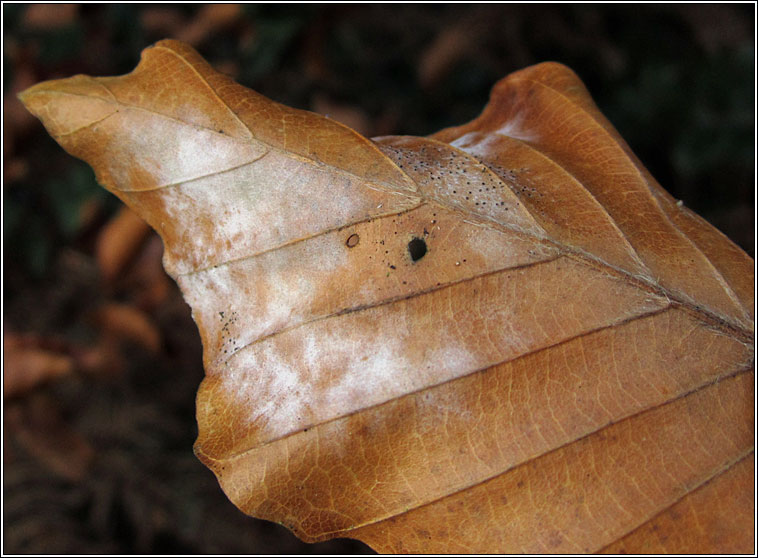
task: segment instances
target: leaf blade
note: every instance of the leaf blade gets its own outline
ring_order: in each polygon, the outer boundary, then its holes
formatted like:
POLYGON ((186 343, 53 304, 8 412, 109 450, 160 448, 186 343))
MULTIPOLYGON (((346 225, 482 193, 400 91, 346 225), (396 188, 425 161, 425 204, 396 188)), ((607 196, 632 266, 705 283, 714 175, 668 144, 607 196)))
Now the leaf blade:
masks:
MULTIPOLYGON (((433 138, 460 145, 462 149, 476 153, 489 165, 508 165, 509 151, 491 151, 486 145, 492 136, 507 136, 529 144, 564 169, 599 202, 618 226, 648 270, 646 279, 663 287, 677 299, 693 305, 704 306, 720 318, 752 331, 752 304, 744 286, 736 287, 742 294, 738 299, 733 289, 691 239, 683 234, 676 224, 687 219, 675 217, 679 210, 668 195, 645 169, 623 140, 594 105, 582 83, 571 70, 557 63, 544 63, 515 73, 501 80, 494 88, 489 104, 478 118, 468 124, 438 132, 433 138)), ((740 272, 730 275, 733 281, 742 282, 734 276, 750 276, 752 265, 750 258, 724 238, 718 243, 731 254, 740 254, 740 272)), ((625 269, 634 275, 637 270, 625 269)))
POLYGON ((355 535, 384 551, 572 552, 598 550, 622 539, 703 486, 715 475, 752 454, 750 397, 753 392, 752 261, 719 233, 681 207, 654 181, 593 103, 577 76, 559 64, 542 64, 502 79, 481 117, 428 138, 388 137, 371 141, 323 117, 273 103, 216 72, 191 47, 164 40, 146 52, 134 73, 114 78, 77 77, 35 86, 21 96, 66 150, 91 162, 100 181, 139 212, 161 235, 166 247, 165 266, 181 286, 202 335, 207 376, 198 392, 198 457, 213 470, 230 498, 247 513, 284 523, 305 540, 355 535), (587 454, 595 466, 587 480, 581 480, 587 454))

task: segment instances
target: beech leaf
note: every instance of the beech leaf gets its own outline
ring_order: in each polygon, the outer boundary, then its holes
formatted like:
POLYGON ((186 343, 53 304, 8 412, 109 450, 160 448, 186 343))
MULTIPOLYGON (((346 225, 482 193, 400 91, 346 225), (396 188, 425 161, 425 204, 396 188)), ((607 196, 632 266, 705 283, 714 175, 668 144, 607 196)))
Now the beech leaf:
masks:
POLYGON ((329 118, 276 104, 215 71, 190 46, 167 39, 144 51, 138 67, 126 76, 99 78, 80 76, 37 84, 20 97, 66 151, 92 165, 99 181, 159 232, 165 244, 164 265, 182 289, 202 336, 206 374, 197 396, 197 457, 215 472, 225 493, 244 513, 281 523, 307 542, 345 536, 362 540, 380 552, 574 553, 579 552, 751 552, 753 542, 754 370, 753 261, 727 238, 662 190, 595 105, 577 75, 558 63, 543 63, 511 74, 495 85, 489 104, 475 121, 424 138, 399 136, 368 139, 329 118))

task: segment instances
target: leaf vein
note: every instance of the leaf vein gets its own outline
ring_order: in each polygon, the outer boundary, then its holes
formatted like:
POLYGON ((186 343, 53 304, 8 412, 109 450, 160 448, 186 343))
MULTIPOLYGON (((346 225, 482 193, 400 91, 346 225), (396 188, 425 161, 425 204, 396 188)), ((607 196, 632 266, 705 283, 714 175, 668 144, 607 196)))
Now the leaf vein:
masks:
MULTIPOLYGON (((374 519, 360 525, 354 525, 348 530, 340 530, 324 534, 332 535, 378 523, 390 518, 406 514, 417 509, 422 508, 477 487, 506 474, 513 469, 558 451, 565 447, 584 439, 611 426, 630 420, 640 415, 651 412, 659 408, 694 394, 712 385, 714 381, 711 379, 685 393, 678 394, 670 399, 650 407, 620 418, 605 425, 576 439, 567 442, 559 446, 552 448, 525 461, 514 465, 503 471, 460 488, 420 504, 410 507, 399 514, 390 515, 386 517, 374 519)), ((718 377, 716 382, 751 372, 753 368, 748 368, 729 373, 718 377)), ((731 467, 754 451, 752 446, 737 458, 732 461, 722 472, 731 467)), ((707 482, 719 473, 710 476, 694 488, 696 488, 707 482)), ((683 497, 692 492, 691 488, 683 497)), ((660 512, 656 511, 653 517, 660 512)))

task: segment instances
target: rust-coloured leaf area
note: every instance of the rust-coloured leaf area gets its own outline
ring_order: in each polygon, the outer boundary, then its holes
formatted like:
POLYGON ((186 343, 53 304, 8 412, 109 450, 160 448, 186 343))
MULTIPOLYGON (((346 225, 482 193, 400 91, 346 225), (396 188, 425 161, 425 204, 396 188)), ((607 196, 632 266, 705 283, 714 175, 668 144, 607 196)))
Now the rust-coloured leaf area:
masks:
POLYGON ((545 62, 500 80, 480 118, 429 137, 365 138, 330 119, 273 103, 216 72, 188 45, 165 40, 145 51, 134 73, 112 78, 77 77, 40 84, 21 94, 24 102, 66 150, 92 164, 99 181, 153 226, 165 242, 165 266, 181 287, 202 335, 207 375, 197 395, 198 457, 214 471, 228 497, 247 514, 282 523, 308 542, 343 536, 361 539, 380 552, 576 553, 581 552, 752 552, 754 536, 754 368, 753 261, 724 236, 667 194, 653 179, 593 103, 579 79, 565 66, 545 62))

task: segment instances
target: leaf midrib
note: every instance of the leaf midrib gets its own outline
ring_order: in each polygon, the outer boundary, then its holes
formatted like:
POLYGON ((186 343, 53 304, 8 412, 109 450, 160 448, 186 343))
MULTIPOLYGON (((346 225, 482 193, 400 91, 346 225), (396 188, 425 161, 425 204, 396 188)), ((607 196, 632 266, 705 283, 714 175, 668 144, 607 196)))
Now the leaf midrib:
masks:
MULTIPOLYGON (((509 226, 476 213, 463 210, 440 199, 431 199, 419 191, 408 193, 383 183, 371 182, 365 178, 335 166, 291 152, 270 144, 255 137, 251 140, 246 140, 225 134, 221 134, 216 130, 197 124, 187 122, 146 108, 128 104, 116 99, 115 95, 100 80, 93 80, 108 91, 114 99, 110 101, 97 97, 100 101, 113 103, 126 108, 145 112, 183 125, 206 130, 210 132, 238 142, 247 144, 255 141, 290 158, 321 168, 327 168, 339 174, 353 178, 366 185, 373 184, 377 185, 381 191, 397 195, 402 195, 411 199, 416 198, 465 215, 477 220, 478 224, 490 227, 501 232, 505 230, 538 243, 546 243, 558 249, 566 255, 571 255, 622 274, 631 282, 647 284, 649 291, 662 295, 693 311, 697 314, 705 316, 710 324, 724 324, 730 333, 743 342, 753 342, 753 332, 747 330, 740 324, 711 312, 684 299, 643 277, 638 277, 601 259, 594 255, 558 242, 549 237, 542 239, 517 228, 509 226)), ((416 183, 393 161, 372 143, 374 151, 410 181, 416 183)), ((672 222, 671 225, 679 235, 686 239, 711 267, 715 269, 712 263, 692 241, 677 227, 672 222)), ((68 95, 90 99, 92 96, 76 93, 52 90, 40 90, 46 94, 68 95)), ((727 288, 731 300, 735 301, 733 292, 721 275, 717 270, 717 280, 727 288)), ((190 181, 180 182, 145 190, 119 190, 123 192, 138 192, 176 186, 190 181)), ((661 213, 670 223, 670 219, 648 187, 648 192, 661 213)), ((607 134, 617 148, 622 149, 607 130, 592 118, 593 122, 607 134)), ((320 236, 323 232, 318 233, 298 240, 303 241, 320 236)), ((236 260, 257 257, 258 253, 234 259, 236 260)), ((208 267, 218 267, 228 262, 222 262, 208 267)), ((744 311, 741 304, 736 300, 737 307, 744 311)), ((356 137, 363 137, 348 128, 356 137)), ((280 248, 278 246, 266 250, 266 252, 280 248)), ((636 165, 632 165, 638 174, 640 172, 636 165)), ((468 153, 467 156, 479 160, 468 153)), ((479 162, 489 169, 489 165, 479 162)), ((222 173, 230 169, 216 171, 222 173)), ((559 94, 554 88, 548 88, 559 94)), ((226 110, 231 110, 225 103, 226 110)), ((599 205, 607 213, 603 205, 599 205)))
MULTIPOLYGON (((565 95, 561 91, 542 82, 532 79, 523 78, 514 81, 528 82, 549 90, 589 118, 595 127, 601 131, 608 140, 608 144, 620 151, 623 159, 627 162, 627 166, 631 166, 638 177, 638 183, 644 184, 648 197, 658 210, 658 212, 676 233, 682 239, 692 247, 701 257, 705 261, 715 278, 729 298, 742 313, 745 320, 749 319, 748 313, 727 280, 695 242, 679 228, 662 206, 657 193, 644 175, 640 167, 633 160, 634 155, 629 148, 629 154, 620 141, 598 120, 596 116, 586 110, 573 100, 565 95)), ((599 204, 608 215, 607 210, 604 205, 599 204)), ((559 164, 558 166, 568 173, 569 171, 559 164)), ((592 195, 579 181, 585 191, 592 195)))
MULTIPOLYGON (((249 145, 256 142, 264 146, 269 150, 278 152, 286 157, 306 163, 321 169, 326 168, 335 173, 355 179, 370 188, 375 185, 379 191, 411 198, 420 197, 417 192, 403 190, 386 183, 375 181, 319 160, 295 153, 269 143, 254 136, 248 140, 227 134, 222 133, 215 129, 200 124, 192 123, 143 107, 125 103, 119 100, 107 100, 89 95, 64 91, 42 89, 33 93, 52 95, 77 97, 87 99, 96 99, 103 102, 115 104, 126 109, 144 112, 182 125, 206 131, 221 136, 226 139, 249 145)), ((223 169, 211 174, 149 188, 132 190, 118 189, 122 192, 135 193, 153 191, 176 186, 227 171, 231 169, 223 169)), ((85 129, 121 112, 117 110, 107 116, 81 126, 75 130, 53 136, 57 138, 64 137, 85 129)), ((386 158, 382 152, 375 147, 376 153, 386 158)), ((407 177, 401 169, 397 170, 407 177)), ((102 86, 107 88, 104 84, 97 82, 102 86)), ((390 163, 394 165, 391 160, 387 159, 390 163)), ((413 182, 408 176, 408 181, 413 182)))

